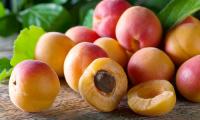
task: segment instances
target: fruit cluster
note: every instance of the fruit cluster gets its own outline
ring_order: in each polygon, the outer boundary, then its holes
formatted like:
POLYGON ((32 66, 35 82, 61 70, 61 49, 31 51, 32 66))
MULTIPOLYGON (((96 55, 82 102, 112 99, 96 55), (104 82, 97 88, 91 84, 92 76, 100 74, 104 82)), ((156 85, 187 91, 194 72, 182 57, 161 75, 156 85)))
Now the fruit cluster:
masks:
POLYGON ((176 95, 173 85, 169 82, 173 80, 177 67, 176 80, 176 85, 179 92, 187 99, 194 102, 200 102, 200 54, 200 24, 199 20, 191 16, 188 17, 169 31, 164 39, 162 40, 163 33, 161 23, 155 14, 150 10, 141 6, 131 6, 126 0, 103 0, 96 6, 93 17, 93 30, 82 26, 73 27, 64 34, 56 32, 50 32, 43 35, 39 40, 35 49, 35 60, 27 60, 20 63, 15 67, 10 78, 9 85, 9 94, 12 102, 19 108, 28 112, 38 112, 46 109, 50 107, 58 93, 60 88, 59 78, 64 76, 70 88, 77 92, 92 106, 102 112, 109 112, 115 110, 122 98, 127 94, 128 104, 131 109, 137 114, 149 116, 156 116, 166 114, 174 108, 176 101, 176 95), (133 86, 127 93, 128 87, 128 79, 133 86))

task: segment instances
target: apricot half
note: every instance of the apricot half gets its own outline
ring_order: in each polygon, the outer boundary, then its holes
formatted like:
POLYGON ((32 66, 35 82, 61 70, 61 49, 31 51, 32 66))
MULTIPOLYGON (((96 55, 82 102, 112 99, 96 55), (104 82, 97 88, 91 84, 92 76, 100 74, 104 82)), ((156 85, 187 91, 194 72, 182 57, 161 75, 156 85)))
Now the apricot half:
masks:
POLYGON ((115 109, 118 105, 123 96, 126 94, 128 84, 127 77, 123 69, 118 63, 113 60, 109 58, 99 58, 95 60, 87 67, 87 68, 81 77, 79 83, 79 91, 81 95, 90 105, 103 112, 109 112, 115 109))
POLYGON ((57 75, 52 68, 51 68, 46 64, 42 62, 35 60, 27 60, 22 62, 17 65, 16 66, 13 71, 9 81, 9 95, 12 102, 19 108, 24 111, 29 112, 39 112, 45 110, 51 106, 53 104, 54 100, 59 92, 60 87, 60 83, 57 75))
POLYGON ((149 81, 142 83, 139 84, 131 89, 128 93, 128 104, 131 109, 136 113, 141 115, 150 116, 157 116, 165 114, 171 111, 174 107, 176 102, 176 98, 175 91, 171 83, 166 80, 152 80, 154 81, 149 81))

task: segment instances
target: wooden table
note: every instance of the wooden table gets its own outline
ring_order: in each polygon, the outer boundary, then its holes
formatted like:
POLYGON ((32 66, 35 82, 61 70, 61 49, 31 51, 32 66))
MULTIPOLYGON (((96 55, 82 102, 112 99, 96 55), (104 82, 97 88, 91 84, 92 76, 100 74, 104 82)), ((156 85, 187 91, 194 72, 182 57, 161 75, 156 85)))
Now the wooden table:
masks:
MULTIPOLYGON (((200 120, 200 104, 194 103, 189 102, 182 98, 183 97, 178 97, 177 103, 176 106, 173 111, 168 114, 164 116, 156 117, 146 117, 137 115, 128 108, 126 98, 123 99, 119 106, 115 111, 108 113, 104 113, 96 111, 95 109, 91 107, 81 98, 79 94, 72 91, 68 86, 64 80, 61 80, 61 89, 59 95, 56 99, 52 107, 46 111, 39 113, 29 113, 23 112, 16 108, 11 102, 9 98, 8 91, 8 85, 6 84, 1 84, 0 87, 0 120, 67 120, 65 119, 74 120, 112 120, 110 119, 119 120, 127 120, 131 119, 138 120, 156 120, 154 119, 161 120, 200 120)), ((12 53, 12 41, 7 41, 1 40, 3 38, 0 38, 0 58, 1 57, 5 56, 10 57, 12 53)))

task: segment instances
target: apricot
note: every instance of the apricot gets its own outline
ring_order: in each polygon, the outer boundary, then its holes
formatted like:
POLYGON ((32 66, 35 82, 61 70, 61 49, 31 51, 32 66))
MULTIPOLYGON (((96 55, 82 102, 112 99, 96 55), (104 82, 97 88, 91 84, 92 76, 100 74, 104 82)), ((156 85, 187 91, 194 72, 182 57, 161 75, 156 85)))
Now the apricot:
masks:
POLYGON ((199 48, 200 40, 200 21, 197 19, 191 16, 187 18, 182 22, 182 23, 178 25, 170 31, 168 33, 166 38, 165 49, 165 50, 176 64, 179 65, 180 65, 187 60, 192 57, 196 55, 200 54, 200 46, 199 48))
POLYGON ((111 38, 106 38, 106 37, 104 38, 100 38, 98 39, 93 43, 100 47, 104 50, 105 50, 109 57, 116 61, 117 62, 122 66, 125 68, 127 65, 128 61, 128 57, 126 52, 125 49, 124 50, 116 40, 111 38))
POLYGON ((93 18, 93 28, 100 36, 105 37, 109 37, 114 38, 116 37, 115 32, 116 25, 118 21, 119 18, 124 11, 131 6, 126 0, 102 0, 96 7, 94 11, 93 18))
POLYGON ((99 58, 95 60, 86 68, 86 69, 82 75, 79 82, 79 91, 82 97, 92 106, 98 110, 104 112, 109 112, 114 110, 118 105, 123 96, 125 95, 127 91, 128 81, 125 73, 123 69, 118 63, 113 60, 109 58, 99 58))
POLYGON ((122 46, 126 49, 131 52, 134 52, 141 48, 148 47, 155 47, 159 45, 162 34, 162 27, 160 22, 156 15, 150 10, 144 7, 138 6, 133 6, 135 7, 128 8, 121 16, 117 24, 116 29, 116 35, 117 39, 122 46))
POLYGON ((107 57, 107 55, 105 51, 99 47, 95 45, 92 43, 87 42, 83 42, 78 44, 71 49, 66 57, 64 64, 64 72, 65 78, 70 88, 71 87, 74 91, 78 92, 78 86, 79 80, 82 74, 89 64, 93 61, 98 58, 105 57, 107 57))
POLYGON ((39 112, 45 110, 51 106, 59 92, 60 87, 60 83, 57 75, 53 69, 51 68, 45 63, 35 60, 26 60, 16 65, 16 66, 13 70, 12 74, 9 81, 9 95, 12 102, 15 105, 20 109, 27 112, 39 112))
POLYGON ((191 58, 182 64, 178 70, 176 76, 176 85, 178 90, 181 94, 182 95, 187 99, 193 102, 200 102, 200 76, 200 55, 198 55, 191 58))
POLYGON ((157 48, 149 47, 138 50, 133 56, 132 56, 128 64, 128 74, 130 79, 133 84, 137 84, 146 81, 160 79, 169 80, 172 78, 175 71, 175 67, 171 59, 162 51, 157 48))
POLYGON ((35 59, 42 61, 46 63, 55 70, 55 71, 58 75, 58 76, 62 77, 64 75, 63 68, 65 58, 68 53, 68 51, 76 44, 68 38, 68 37, 61 33, 54 32, 50 32, 48 33, 47 33, 42 36, 41 37, 38 42, 35 49, 35 59))
POLYGON ((73 41, 76 43, 85 42, 93 42, 100 37, 96 32, 86 27, 82 26, 76 26, 71 28, 64 34, 66 35, 73 41))
POLYGON ((151 80, 153 81, 149 81, 142 83, 139 84, 130 89, 128 93, 128 104, 129 106, 135 113, 146 116, 156 116, 163 115, 171 111, 174 107, 176 102, 176 98, 175 91, 171 83, 166 80, 151 80))

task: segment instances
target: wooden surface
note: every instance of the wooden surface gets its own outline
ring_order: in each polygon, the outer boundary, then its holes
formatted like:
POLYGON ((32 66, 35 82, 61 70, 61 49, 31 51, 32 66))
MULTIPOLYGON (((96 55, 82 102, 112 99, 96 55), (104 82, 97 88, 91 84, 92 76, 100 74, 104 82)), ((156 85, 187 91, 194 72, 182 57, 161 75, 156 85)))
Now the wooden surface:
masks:
MULTIPOLYGON (((108 113, 104 113, 96 111, 96 110, 88 105, 80 96, 80 95, 74 92, 69 88, 64 80, 61 80, 61 89, 59 95, 56 99, 52 107, 46 111, 39 113, 29 113, 23 112, 16 108, 11 102, 9 98, 8 91, 8 86, 9 85, 5 84, 0 85, 0 120, 112 120, 110 119, 119 120, 127 120, 131 119, 138 120, 200 120, 200 104, 194 103, 189 102, 179 96, 177 102, 176 106, 173 111, 168 114, 164 116, 158 117, 145 117, 137 115, 130 110, 127 105, 127 101, 126 98, 123 99, 119 106, 115 111, 108 113)), ((12 52, 11 53, 12 45, 12 41, 2 41, 0 37, 0 57, 6 56, 10 57, 12 52)))

